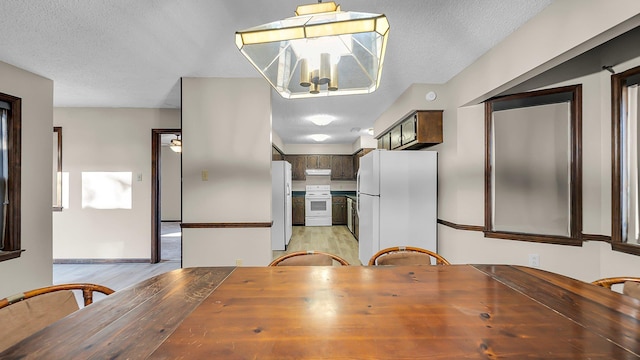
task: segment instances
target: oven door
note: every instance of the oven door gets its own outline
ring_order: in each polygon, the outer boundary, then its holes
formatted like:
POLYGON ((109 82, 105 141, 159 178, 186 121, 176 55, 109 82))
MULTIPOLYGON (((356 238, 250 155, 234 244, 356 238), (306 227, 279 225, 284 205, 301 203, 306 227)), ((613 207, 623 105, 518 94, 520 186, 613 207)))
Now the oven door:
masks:
POLYGON ((307 197, 305 200, 305 217, 331 217, 331 198, 323 197, 313 198, 307 197))

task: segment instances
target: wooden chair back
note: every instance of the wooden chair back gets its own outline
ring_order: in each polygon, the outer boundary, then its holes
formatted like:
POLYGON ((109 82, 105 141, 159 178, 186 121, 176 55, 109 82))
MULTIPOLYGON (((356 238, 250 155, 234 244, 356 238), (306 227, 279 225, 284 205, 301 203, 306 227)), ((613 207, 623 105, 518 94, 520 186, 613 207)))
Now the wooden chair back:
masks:
POLYGON ((93 302, 93 292, 98 292, 108 295, 115 291, 101 285, 81 283, 81 284, 67 284, 45 287, 14 295, 0 300, 0 347, 0 352, 58 320, 78 310, 79 306, 75 296, 72 290, 82 290, 85 307, 93 302))
POLYGON ((309 250, 307 251, 302 251, 294 252, 280 256, 272 261, 268 266, 332 266, 335 259, 341 266, 349 266, 350 264, 344 259, 334 254, 320 251, 309 250))
POLYGON ((372 256, 368 264, 369 266, 378 265, 432 265, 431 259, 434 258, 437 265, 450 265, 449 261, 440 255, 436 253, 426 249, 416 247, 404 246, 397 247, 392 247, 381 250, 372 256))
POLYGON ((597 280, 592 282, 592 284, 604 287, 611 290, 612 285, 623 284, 623 294, 633 297, 640 300, 640 277, 610 277, 597 280))

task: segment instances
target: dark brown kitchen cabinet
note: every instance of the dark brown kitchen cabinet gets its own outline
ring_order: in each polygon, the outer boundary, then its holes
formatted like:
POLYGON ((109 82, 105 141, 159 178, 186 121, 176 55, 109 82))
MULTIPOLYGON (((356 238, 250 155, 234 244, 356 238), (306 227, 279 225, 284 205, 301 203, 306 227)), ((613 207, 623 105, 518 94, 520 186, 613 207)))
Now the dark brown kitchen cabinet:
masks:
POLYGON ((356 212, 354 208, 353 214, 352 212, 353 220, 352 218, 353 224, 353 232, 354 236, 358 241, 359 237, 359 217, 357 211, 356 212))
POLYGON ((353 169, 354 177, 357 177, 358 169, 359 171, 360 162, 360 158, 375 149, 371 148, 363 148, 354 154, 353 159, 353 169))
POLYGON ((395 124, 378 138, 378 148, 394 150, 412 150, 443 143, 443 110, 419 110, 410 113, 395 124))
POLYGON ((347 218, 346 197, 344 196, 332 196, 332 225, 347 225, 347 218))
POLYGON ((378 144, 377 148, 380 149, 390 150, 391 149, 390 144, 390 136, 391 136, 390 132, 387 132, 379 137, 378 140, 378 144))
POLYGON ((291 163, 292 169, 292 180, 305 180, 306 178, 305 172, 306 168, 306 155, 286 155, 285 160, 291 163))
POLYGON ((306 169, 331 169, 331 155, 306 155, 306 169))
POLYGON ((403 145, 402 144, 402 137, 401 126, 396 126, 391 130, 390 135, 390 149, 392 150, 398 148, 403 145))
POLYGON ((292 225, 305 225, 305 200, 304 196, 296 196, 292 198, 292 225))
POLYGON ((351 155, 333 155, 331 158, 331 180, 354 180, 353 158, 351 155))
POLYGON ((321 169, 330 169, 331 167, 331 156, 329 155, 318 155, 318 168, 321 169))

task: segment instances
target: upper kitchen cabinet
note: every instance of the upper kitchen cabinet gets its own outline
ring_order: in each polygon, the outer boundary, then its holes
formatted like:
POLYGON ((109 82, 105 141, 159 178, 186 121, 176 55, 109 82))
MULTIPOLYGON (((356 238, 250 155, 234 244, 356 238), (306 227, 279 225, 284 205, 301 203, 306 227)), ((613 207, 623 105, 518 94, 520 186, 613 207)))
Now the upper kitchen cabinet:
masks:
POLYGON ((351 155, 333 155, 331 158, 331 180, 354 180, 353 158, 351 155))
POLYGON ((378 144, 377 148, 380 149, 390 150, 390 136, 391 136, 390 132, 387 132, 380 136, 377 140, 378 140, 378 144))
POLYGON ((398 148, 402 146, 402 135, 401 126, 395 126, 390 132, 390 149, 393 150, 398 148))
POLYGON ((412 112, 393 125, 390 129, 378 137, 378 148, 392 150, 412 150, 434 145, 439 144, 443 142, 443 123, 442 125, 443 114, 443 110, 421 110, 412 112))
POLYGON ((363 148, 356 152, 353 157, 353 161, 354 177, 358 175, 357 174, 359 170, 359 162, 361 157, 362 157, 373 150, 375 149, 371 148, 363 148))
POLYGON ((285 160, 291 163, 292 167, 292 180, 305 180, 306 176, 305 172, 307 164, 307 157, 304 155, 286 155, 285 160))
POLYGON ((306 155, 306 169, 331 169, 331 155, 306 155))

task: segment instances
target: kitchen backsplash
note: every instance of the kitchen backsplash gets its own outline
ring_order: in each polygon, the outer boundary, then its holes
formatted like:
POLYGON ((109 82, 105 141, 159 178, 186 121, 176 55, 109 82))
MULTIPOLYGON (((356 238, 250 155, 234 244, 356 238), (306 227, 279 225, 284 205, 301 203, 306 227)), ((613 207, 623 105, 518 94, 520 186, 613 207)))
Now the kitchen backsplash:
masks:
POLYGON ((331 180, 330 176, 307 176, 305 181, 292 181, 292 191, 305 191, 306 185, 331 185, 331 190, 356 191, 356 181, 345 181, 341 180, 339 181, 331 180))

